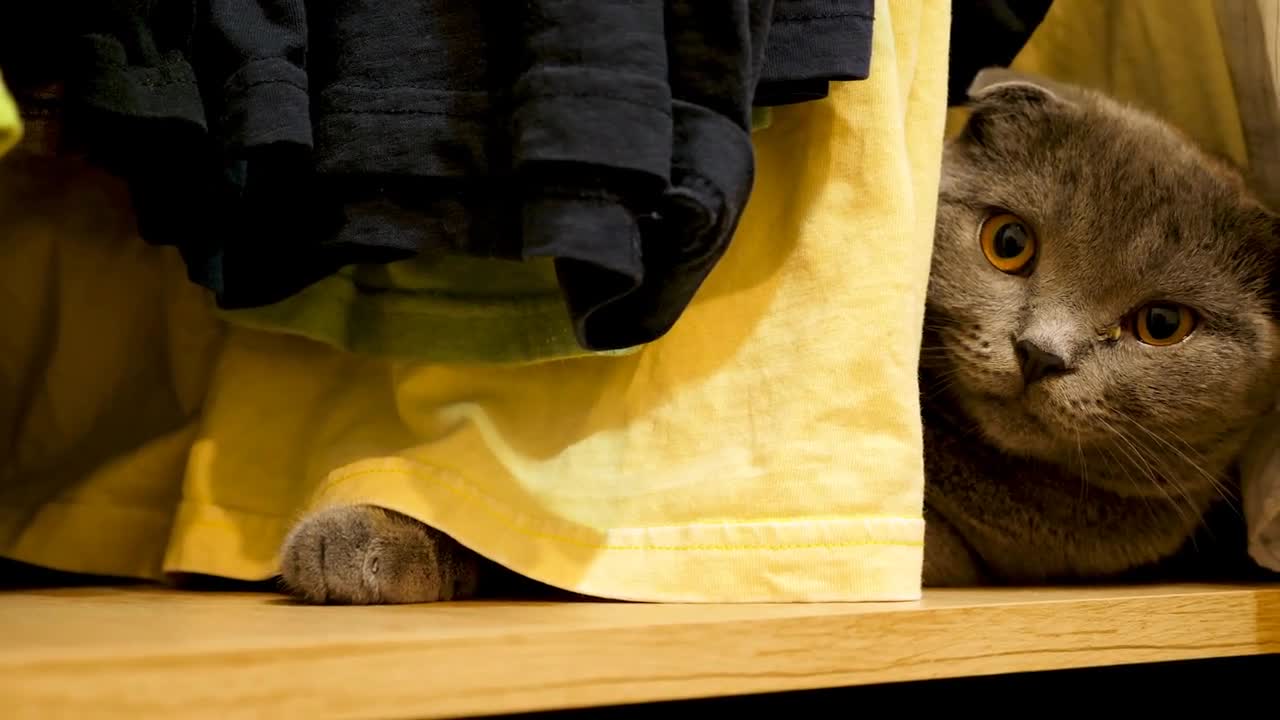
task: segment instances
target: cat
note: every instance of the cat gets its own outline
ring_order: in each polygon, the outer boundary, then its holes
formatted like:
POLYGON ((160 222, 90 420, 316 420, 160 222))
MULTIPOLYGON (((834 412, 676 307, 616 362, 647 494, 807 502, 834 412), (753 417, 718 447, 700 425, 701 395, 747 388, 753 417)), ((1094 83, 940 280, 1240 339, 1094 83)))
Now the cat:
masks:
POLYGON ((1275 293, 1280 262, 1280 219, 1248 193, 1240 173, 1202 151, 1177 130, 1151 115, 1084 88, 1008 76, 973 92, 969 119, 945 151, 920 362, 926 470, 925 586, 1104 581, 1167 565, 1205 550, 1194 543, 1212 516, 1228 520, 1215 536, 1225 564, 1245 555, 1232 463, 1256 420, 1272 406, 1280 365, 1280 314, 1275 293))
MULTIPOLYGON (((1280 324, 1275 299, 1280 220, 1251 197, 1237 172, 1205 154, 1163 121, 1093 92, 1021 79, 998 82, 974 93, 967 122, 945 148, 921 359, 921 383, 926 465, 924 580, 926 587, 1109 579, 1172 559, 1189 544, 1214 507, 1231 506, 1235 491, 1229 468, 1252 422, 1269 407, 1280 368, 1280 324)), ((285 588, 301 601, 322 603, 397 603, 463 599, 481 591, 484 574, 502 571, 439 531, 392 511, 363 505, 328 509, 303 519, 284 542, 282 572, 285 588)))

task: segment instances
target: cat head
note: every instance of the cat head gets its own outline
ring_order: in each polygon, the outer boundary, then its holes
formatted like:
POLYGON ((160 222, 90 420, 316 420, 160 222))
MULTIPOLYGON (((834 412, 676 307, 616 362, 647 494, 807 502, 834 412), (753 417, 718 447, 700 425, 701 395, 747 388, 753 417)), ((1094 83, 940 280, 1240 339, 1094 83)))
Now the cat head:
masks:
MULTIPOLYGON (((992 446, 1011 454, 1066 464, 1087 453, 1161 473, 1236 444, 1253 420, 1274 405, 1280 354, 1280 219, 1249 195, 1239 173, 1201 151, 1176 130, 1155 117, 1090 91, 1015 77, 1000 79, 973 93, 970 119, 945 149, 922 365, 992 446)), ((1152 495, 1165 490, 1129 481, 1145 474, 1136 471, 1117 492, 1152 495)), ((1212 482, 1189 471, 1182 484, 1212 482)))

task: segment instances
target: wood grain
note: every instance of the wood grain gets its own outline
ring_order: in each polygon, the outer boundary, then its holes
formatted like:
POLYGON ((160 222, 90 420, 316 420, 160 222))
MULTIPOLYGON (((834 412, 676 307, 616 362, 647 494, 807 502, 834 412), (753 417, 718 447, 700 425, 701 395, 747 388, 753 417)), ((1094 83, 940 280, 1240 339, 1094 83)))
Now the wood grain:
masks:
POLYGON ((327 718, 435 718, 1025 671, 1280 652, 1280 586, 1148 586, 1092 589, 933 591, 921 602, 850 605, 637 605, 606 603, 478 603, 366 608, 300 607, 271 595, 192 593, 147 589, 77 589, 0 593, 0 718, 205 718, 288 717, 327 718))

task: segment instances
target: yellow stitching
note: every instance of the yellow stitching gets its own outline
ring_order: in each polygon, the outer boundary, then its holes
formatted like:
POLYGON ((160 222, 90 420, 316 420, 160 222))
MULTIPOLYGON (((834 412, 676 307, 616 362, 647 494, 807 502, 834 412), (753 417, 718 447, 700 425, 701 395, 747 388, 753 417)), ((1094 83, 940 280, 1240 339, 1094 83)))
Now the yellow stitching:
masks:
MULTIPOLYGON (((374 475, 403 475, 402 468, 396 467, 378 467, 353 471, 335 471, 330 475, 338 475, 328 479, 318 487, 316 494, 322 494, 349 480, 374 475)), ((846 522, 857 521, 878 522, 883 521, 922 522, 922 518, 914 517, 875 515, 812 515, 806 517, 806 521, 831 522, 846 522)), ((679 527, 695 527, 765 525, 800 524, 793 520, 766 517, 747 522, 737 523, 718 523, 688 524, 679 527)), ((445 475, 453 475, 460 479, 464 477, 462 473, 440 465, 406 458, 397 458, 394 463, 399 464, 424 466, 431 471, 445 475)), ((505 507, 506 503, 501 502, 478 490, 469 482, 464 479, 453 484, 463 486, 473 495, 493 505, 505 507)), ((630 531, 644 531, 663 530, 677 526, 634 526, 625 528, 630 531)), ((426 475, 428 481, 444 480, 431 475, 426 475)), ((423 477, 417 473, 413 473, 414 477, 423 477)))
MULTIPOLYGON (((462 478, 461 474, 439 466, 432 466, 416 461, 404 461, 410 465, 424 465, 440 475, 428 475, 412 472, 414 477, 436 482, 438 486, 465 500, 470 496, 483 501, 482 508, 497 520, 510 529, 523 535, 595 550, 631 551, 636 550, 679 551, 701 551, 786 550, 874 546, 923 547, 923 541, 884 541, 872 540, 835 543, 786 544, 780 545, 707 545, 668 546, 650 545, 604 545, 587 542, 570 536, 527 528, 518 523, 518 516, 506 509, 504 505, 474 489, 472 485, 463 480, 463 489, 456 487, 442 476, 448 474, 462 478)), ((324 494, 341 484, 361 477, 397 474, 386 468, 355 471, 338 477, 332 477, 318 489, 318 494, 324 494)), ((633 528, 640 531, 646 528, 633 528)))

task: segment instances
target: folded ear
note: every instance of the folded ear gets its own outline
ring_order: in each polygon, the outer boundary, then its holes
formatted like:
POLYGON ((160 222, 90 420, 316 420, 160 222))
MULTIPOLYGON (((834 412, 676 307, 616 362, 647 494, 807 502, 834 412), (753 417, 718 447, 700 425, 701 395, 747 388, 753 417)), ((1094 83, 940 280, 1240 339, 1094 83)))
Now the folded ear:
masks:
POLYGON ((989 67, 978 72, 969 87, 967 93, 972 103, 979 103, 989 99, 1010 95, 1010 99, 1022 97, 1028 100, 1067 102, 1072 91, 1063 85, 1043 77, 1017 71, 1002 67, 989 67))
POLYGON ((984 145, 1000 139, 1002 129, 1013 132, 1024 131, 1028 125, 1042 119, 1047 115, 1069 111, 1076 103, 1071 97, 1074 93, 1067 87, 1039 77, 1013 71, 1006 68, 985 68, 976 75, 968 90, 970 114, 963 135, 972 141, 984 145))

